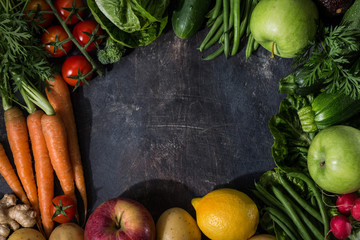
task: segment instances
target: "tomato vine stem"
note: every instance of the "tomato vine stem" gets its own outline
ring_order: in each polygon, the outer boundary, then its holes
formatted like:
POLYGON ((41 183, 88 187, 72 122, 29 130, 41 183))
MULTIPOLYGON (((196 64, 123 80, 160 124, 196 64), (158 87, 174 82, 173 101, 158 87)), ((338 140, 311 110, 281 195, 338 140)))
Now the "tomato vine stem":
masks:
POLYGON ((99 67, 86 50, 86 48, 80 45, 80 44, 75 38, 70 30, 66 24, 67 19, 64 21, 58 13, 51 0, 46 0, 53 12, 53 13, 56 17, 68 35, 69 37, 80 51, 88 61, 89 61, 93 68, 99 76, 103 76, 104 74, 100 67, 99 67))

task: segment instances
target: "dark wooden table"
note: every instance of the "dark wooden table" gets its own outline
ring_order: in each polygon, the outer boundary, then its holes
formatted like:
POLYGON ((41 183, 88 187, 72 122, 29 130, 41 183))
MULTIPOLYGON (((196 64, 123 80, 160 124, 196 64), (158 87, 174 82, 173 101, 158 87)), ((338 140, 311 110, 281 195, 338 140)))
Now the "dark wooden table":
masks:
MULTIPOLYGON (((105 200, 120 196, 130 197, 143 203, 153 215, 155 221, 166 208, 177 206, 184 208, 194 216, 194 212, 190 203, 192 198, 202 196, 212 190, 222 187, 231 187, 247 192, 253 185, 253 181, 266 171, 274 167, 271 151, 273 140, 268 127, 269 118, 277 112, 281 100, 284 96, 277 92, 278 80, 292 70, 290 59, 271 58, 269 53, 261 47, 246 64, 244 46, 239 54, 226 60, 223 55, 211 61, 202 61, 202 54, 197 49, 206 33, 206 29, 201 31, 193 37, 187 40, 178 39, 170 28, 154 42, 148 46, 135 49, 108 70, 104 77, 97 77, 91 81, 89 86, 83 86, 72 93, 72 97, 79 137, 81 152, 86 175, 90 212, 105 200)), ((3 112, 0 112, 0 133, 1 140, 10 156, 4 125, 3 112)), ((0 193, 11 192, 4 179, 0 178, 0 193)))

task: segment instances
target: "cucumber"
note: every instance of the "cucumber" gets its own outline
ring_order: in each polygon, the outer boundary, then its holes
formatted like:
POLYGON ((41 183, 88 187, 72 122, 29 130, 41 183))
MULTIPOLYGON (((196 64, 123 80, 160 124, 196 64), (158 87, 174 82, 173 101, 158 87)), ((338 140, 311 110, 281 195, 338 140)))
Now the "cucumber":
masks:
POLYGON ((335 93, 331 93, 323 92, 316 97, 312 103, 311 106, 307 106, 300 109, 298 111, 299 118, 304 132, 314 132, 318 130, 321 130, 336 124, 340 124, 344 121, 348 119, 356 114, 360 112, 360 100, 355 100, 349 96, 344 94, 340 92, 335 93))
POLYGON ((304 76, 306 76, 305 70, 307 70, 302 66, 300 66, 297 68, 291 73, 285 77, 280 79, 279 84, 278 90, 280 93, 289 94, 293 94, 305 96, 319 91, 324 85, 323 80, 319 79, 311 85, 307 86, 304 81, 304 76))
POLYGON ((342 24, 346 23, 350 23, 350 27, 355 28, 359 28, 360 26, 360 0, 355 0, 355 1, 351 6, 345 13, 342 19, 342 24))
POLYGON ((172 14, 172 26, 173 30, 177 36, 183 39, 189 38, 195 34, 201 27, 206 15, 208 12, 211 1, 209 0, 178 0, 176 5, 172 14))

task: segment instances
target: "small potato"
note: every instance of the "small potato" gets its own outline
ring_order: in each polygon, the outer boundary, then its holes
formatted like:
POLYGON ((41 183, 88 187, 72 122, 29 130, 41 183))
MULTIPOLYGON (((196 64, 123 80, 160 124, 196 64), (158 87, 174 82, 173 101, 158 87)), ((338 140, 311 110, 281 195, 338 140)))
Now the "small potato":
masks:
POLYGON ((42 234, 41 232, 32 228, 20 228, 12 233, 8 239, 9 240, 46 240, 46 239, 42 234))
POLYGON ((276 240, 275 236, 274 236, 267 234, 259 234, 261 235, 256 235, 250 238, 249 240, 276 240))
POLYGON ((157 233, 157 240, 201 240, 201 233, 194 219, 188 212, 181 208, 170 208, 161 214, 160 218, 158 220, 156 225, 157 233))
POLYGON ((51 234, 49 238, 49 240, 83 240, 84 238, 84 230, 78 225, 74 223, 63 223, 55 228, 51 234))

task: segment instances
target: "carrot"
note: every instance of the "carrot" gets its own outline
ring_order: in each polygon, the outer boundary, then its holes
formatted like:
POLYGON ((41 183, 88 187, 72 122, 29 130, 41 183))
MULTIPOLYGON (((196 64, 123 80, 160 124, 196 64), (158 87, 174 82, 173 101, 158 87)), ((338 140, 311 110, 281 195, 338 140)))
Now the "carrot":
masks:
POLYGON ((39 212, 39 205, 35 180, 29 143, 29 137, 25 118, 22 112, 18 107, 12 107, 4 112, 5 125, 8 139, 11 150, 13 155, 14 161, 18 175, 26 193, 30 203, 36 212, 39 212))
POLYGON ((59 180, 62 189, 64 194, 68 195, 73 198, 74 201, 76 201, 74 180, 74 176, 72 166, 69 157, 66 132, 63 122, 59 115, 48 115, 44 114, 41 118, 41 125, 46 144, 49 154, 52 166, 59 180))
POLYGON ((4 178, 7 183, 15 194, 23 203, 28 204, 29 204, 29 201, 22 187, 18 177, 9 160, 4 149, 2 144, 0 144, 0 173, 4 178))
POLYGON ((42 132, 41 122, 41 118, 45 113, 41 110, 37 110, 33 113, 27 117, 27 124, 34 158, 35 164, 36 179, 38 191, 39 206, 41 218, 42 223, 44 231, 47 237, 49 237, 54 227, 54 223, 52 219, 51 207, 52 205, 52 200, 54 197, 54 179, 53 168, 51 164, 49 153, 47 148, 44 136, 42 132))
POLYGON ((87 211, 87 198, 86 187, 83 169, 80 151, 75 120, 70 94, 68 86, 60 75, 55 75, 55 80, 50 82, 50 91, 46 88, 46 93, 48 100, 54 109, 56 113, 60 115, 64 123, 67 134, 70 161, 71 161, 74 173, 74 177, 76 186, 82 198, 84 206, 84 219, 86 219, 87 211))

